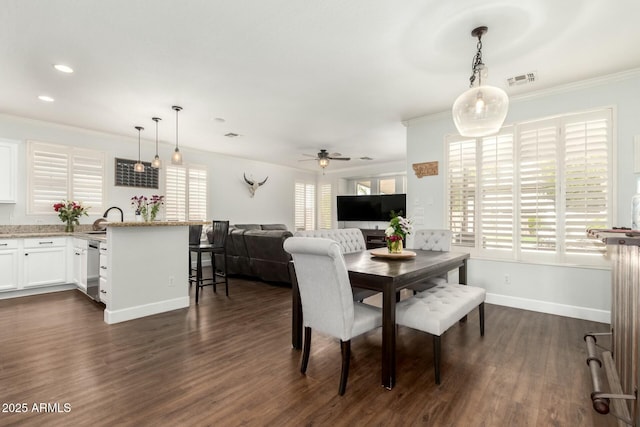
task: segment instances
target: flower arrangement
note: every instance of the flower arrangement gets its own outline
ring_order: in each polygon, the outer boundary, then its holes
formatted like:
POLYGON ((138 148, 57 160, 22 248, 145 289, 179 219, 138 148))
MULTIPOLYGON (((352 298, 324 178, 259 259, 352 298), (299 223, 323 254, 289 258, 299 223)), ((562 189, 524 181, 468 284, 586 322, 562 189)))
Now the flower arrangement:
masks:
POLYGON ((154 221, 160 208, 164 203, 164 196, 156 195, 152 195, 150 199, 145 196, 135 196, 131 198, 131 204, 135 207, 136 211, 136 215, 142 215, 145 222, 154 221))
POLYGON ((402 253, 402 243, 406 236, 411 233, 412 227, 411 221, 401 216, 402 215, 402 211, 396 214, 394 211, 391 211, 391 219, 388 227, 386 228, 385 233, 388 249, 390 253, 402 253))
POLYGON ((71 201, 67 200, 53 205, 54 211, 58 213, 59 218, 66 223, 65 230, 67 232, 74 232, 74 225, 79 225, 79 217, 83 215, 88 216, 88 207, 84 207, 80 202, 71 201))

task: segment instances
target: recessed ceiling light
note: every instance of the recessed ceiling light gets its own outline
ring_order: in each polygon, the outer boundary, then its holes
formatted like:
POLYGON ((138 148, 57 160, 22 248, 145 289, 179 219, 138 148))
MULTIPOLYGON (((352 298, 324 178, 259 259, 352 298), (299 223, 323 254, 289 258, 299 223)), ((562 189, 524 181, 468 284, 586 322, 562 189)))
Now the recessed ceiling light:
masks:
POLYGON ((224 118, 216 117, 218 118, 214 118, 214 122, 215 121, 219 123, 224 123, 225 121, 225 119, 224 118))
POLYGON ((64 73, 73 73, 74 71, 72 68, 66 65, 60 64, 56 64, 52 66, 57 70, 64 73))
POLYGON ((54 102, 54 98, 45 95, 41 95, 37 97, 42 101, 47 102, 54 102))

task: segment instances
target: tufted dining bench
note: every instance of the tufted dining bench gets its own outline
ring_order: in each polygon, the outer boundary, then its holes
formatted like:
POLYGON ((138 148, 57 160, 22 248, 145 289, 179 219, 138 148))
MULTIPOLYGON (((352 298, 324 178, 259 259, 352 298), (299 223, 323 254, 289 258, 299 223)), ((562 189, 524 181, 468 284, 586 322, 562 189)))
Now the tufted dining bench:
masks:
POLYGON ((479 308, 480 335, 484 337, 484 304, 486 291, 482 288, 471 286, 455 284, 447 284, 445 285, 438 285, 400 302, 396 306, 396 324, 405 326, 425 332, 433 335, 433 344, 435 379, 436 384, 440 384, 441 338, 442 334, 476 307, 479 308))
MULTIPOLYGON (((343 229, 331 229, 309 230, 301 230, 294 233, 294 237, 304 237, 323 238, 330 239, 338 243, 343 254, 358 252, 366 250, 366 245, 364 237, 361 230, 357 228, 345 228, 343 229)), ((366 298, 377 294, 377 292, 362 288, 352 287, 353 297, 354 301, 361 301, 366 298)))

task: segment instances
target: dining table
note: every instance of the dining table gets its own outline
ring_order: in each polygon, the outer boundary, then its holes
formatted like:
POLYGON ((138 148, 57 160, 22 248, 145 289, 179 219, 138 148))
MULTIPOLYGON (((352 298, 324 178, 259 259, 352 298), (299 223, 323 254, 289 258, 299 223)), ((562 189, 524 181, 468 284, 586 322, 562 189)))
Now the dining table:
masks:
MULTIPOLYGON (((457 268, 459 272, 459 284, 467 284, 467 261, 469 257, 468 253, 407 249, 404 253, 415 253, 415 256, 396 257, 374 256, 371 250, 343 254, 352 287, 364 288, 382 293, 382 330, 381 381, 382 385, 389 390, 393 388, 396 382, 396 306, 397 296, 401 290, 415 284, 423 282, 430 278, 439 276, 457 268)), ((295 266, 292 261, 290 268, 292 283, 292 344, 295 349, 302 349, 303 314, 300 297, 295 274, 295 266)))

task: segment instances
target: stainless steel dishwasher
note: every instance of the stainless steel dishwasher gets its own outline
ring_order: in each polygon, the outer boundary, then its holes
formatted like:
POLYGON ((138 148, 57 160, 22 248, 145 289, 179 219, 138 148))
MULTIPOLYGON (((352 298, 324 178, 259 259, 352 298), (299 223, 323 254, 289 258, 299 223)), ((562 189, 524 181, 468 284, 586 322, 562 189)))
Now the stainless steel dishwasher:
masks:
POLYGON ((88 242, 87 257, 87 295, 96 301, 100 303, 99 290, 99 249, 100 241, 91 240, 88 242))

